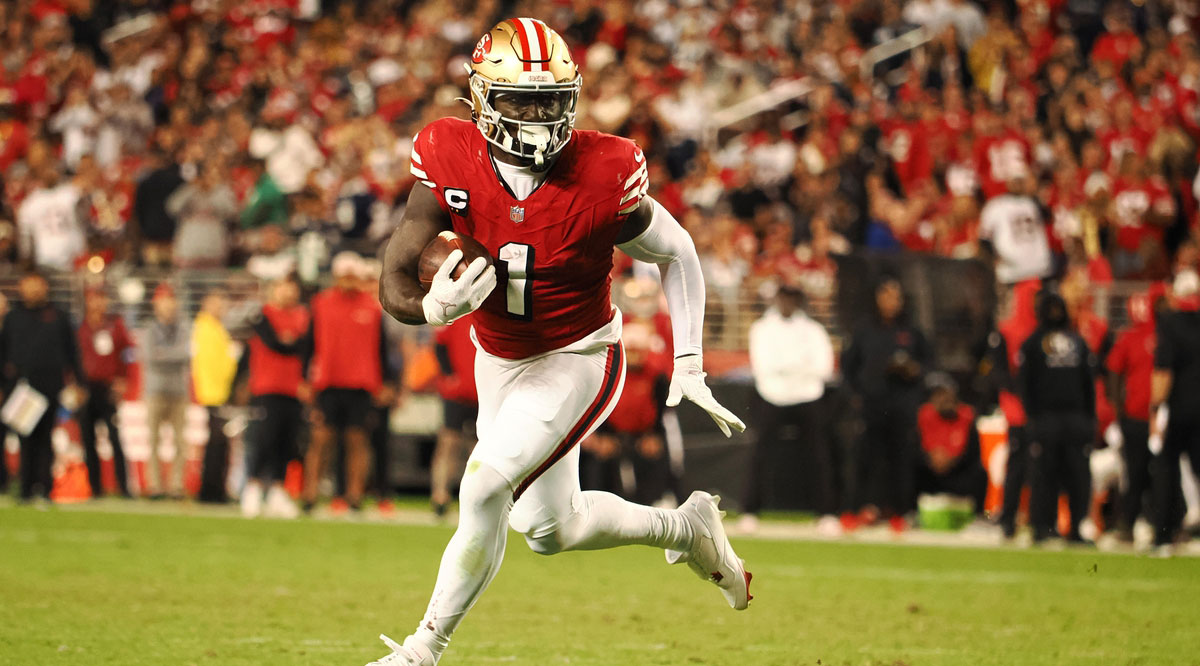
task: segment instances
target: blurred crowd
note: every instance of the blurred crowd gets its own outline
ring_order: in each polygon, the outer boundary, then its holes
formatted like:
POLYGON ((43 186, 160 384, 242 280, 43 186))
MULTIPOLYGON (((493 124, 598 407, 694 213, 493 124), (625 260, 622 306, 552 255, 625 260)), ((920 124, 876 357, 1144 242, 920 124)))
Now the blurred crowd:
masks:
POLYGON ((276 0, 18 0, 0 6, 4 55, 0 81, 0 174, 4 181, 0 257, 61 270, 119 262, 204 269, 297 255, 303 278, 312 281, 339 248, 370 251, 395 223, 413 179, 405 167, 413 133, 435 117, 465 114, 463 62, 478 35, 504 15, 540 16, 565 36, 586 78, 577 126, 619 133, 641 142, 650 158, 652 193, 693 231, 714 292, 727 300, 765 283, 792 282, 816 296, 832 292, 835 254, 862 247, 997 258, 1005 282, 1085 266, 1094 280, 1165 277, 1175 264, 1195 265, 1197 117, 1200 90, 1199 11, 1187 0, 1123 2, 920 0, 843 0, 839 2, 444 2, 276 0), (1013 242, 1044 235, 1032 265, 1013 242), (899 38, 906 46, 880 61, 872 48, 899 38), (992 204, 1005 197, 1030 203, 1019 214, 992 204), (761 102, 783 84, 800 84, 797 94, 761 102))

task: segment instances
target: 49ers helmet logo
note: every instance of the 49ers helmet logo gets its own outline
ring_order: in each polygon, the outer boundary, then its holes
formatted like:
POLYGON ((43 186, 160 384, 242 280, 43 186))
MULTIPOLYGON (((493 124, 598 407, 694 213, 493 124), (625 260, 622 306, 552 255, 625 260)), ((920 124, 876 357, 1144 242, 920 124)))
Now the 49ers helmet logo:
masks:
POLYGON ((481 63, 486 55, 491 52, 492 42, 490 32, 483 35, 477 43, 472 53, 472 61, 476 63, 481 63))

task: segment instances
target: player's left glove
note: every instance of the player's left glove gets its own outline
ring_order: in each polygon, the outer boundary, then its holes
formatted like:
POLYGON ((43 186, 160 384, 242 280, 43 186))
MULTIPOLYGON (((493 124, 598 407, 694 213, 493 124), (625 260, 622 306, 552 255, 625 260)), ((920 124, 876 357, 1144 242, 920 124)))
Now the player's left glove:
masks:
POLYGON ((489 265, 484 257, 476 258, 456 280, 450 275, 463 257, 463 250, 455 249, 448 256, 433 278, 429 291, 423 298, 422 305, 427 323, 434 326, 444 326, 480 307, 497 283, 494 266, 489 265))
POLYGON ((670 408, 679 405, 682 398, 686 398, 705 410, 727 438, 731 436, 731 428, 741 432, 745 431, 745 424, 729 410, 718 403, 704 381, 706 374, 702 370, 702 358, 699 354, 675 358, 673 373, 666 403, 670 408))

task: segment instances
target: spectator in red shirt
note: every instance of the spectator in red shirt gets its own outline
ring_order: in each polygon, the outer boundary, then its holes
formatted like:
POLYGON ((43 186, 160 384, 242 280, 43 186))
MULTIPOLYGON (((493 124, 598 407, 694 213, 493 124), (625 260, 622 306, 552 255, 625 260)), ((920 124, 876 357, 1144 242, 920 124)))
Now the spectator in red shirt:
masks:
POLYGON ((959 401, 957 385, 951 377, 943 373, 933 373, 926 382, 932 390, 928 401, 919 409, 917 418, 921 449, 923 456, 917 474, 917 490, 921 493, 946 493, 972 498, 976 513, 982 513, 987 485, 987 477, 981 463, 978 432, 975 426, 975 410, 959 401))
POLYGON ((1097 131, 1097 138, 1105 148, 1108 158, 1108 164, 1110 171, 1123 164, 1124 156, 1131 153, 1144 156, 1157 128, 1143 123, 1135 122, 1133 98, 1127 94, 1120 94, 1113 103, 1112 110, 1113 126, 1097 131))
POLYGON ((310 316, 307 308, 299 302, 300 288, 295 276, 287 275, 271 283, 267 302, 253 324, 254 333, 242 358, 242 371, 247 373, 253 420, 247 440, 250 449, 248 474, 249 480, 242 493, 241 504, 243 515, 253 518, 263 511, 263 492, 266 487, 265 510, 268 515, 286 518, 294 517, 297 511, 283 488, 288 464, 299 457, 296 444, 301 435, 303 410, 302 402, 310 401, 311 393, 304 377, 304 366, 308 356, 310 316))
POLYGON ((374 398, 383 390, 387 366, 382 310, 375 296, 360 291, 361 257, 351 252, 343 252, 335 256, 331 266, 335 284, 315 296, 312 303, 312 357, 308 375, 316 394, 316 408, 313 412, 311 441, 305 459, 304 509, 310 511, 316 501, 319 482, 332 447, 340 436, 344 440, 346 456, 346 495, 344 499, 352 510, 359 510, 369 468, 370 448, 367 428, 374 398))
POLYGON ((14 106, 0 99, 0 174, 7 172, 9 167, 15 162, 24 158, 29 146, 29 133, 26 125, 13 117, 14 106))
POLYGON ((1117 250, 1113 262, 1117 277, 1151 279, 1161 279, 1167 276, 1167 260, 1164 242, 1166 228, 1175 220, 1176 206, 1174 197, 1161 176, 1148 165, 1146 160, 1140 153, 1126 153, 1122 159, 1120 172, 1114 183, 1110 216, 1118 226, 1116 232, 1117 250))
POLYGON ((96 444, 96 425, 103 422, 106 428, 113 458, 118 492, 125 497, 130 497, 127 482, 126 461, 117 426, 117 405, 126 392, 130 352, 134 346, 131 338, 121 318, 109 313, 109 298, 103 286, 96 286, 85 291, 85 308, 83 320, 77 333, 88 398, 77 414, 93 497, 99 497, 103 491, 100 462, 96 444))
POLYGON ((910 94, 911 98, 901 100, 899 107, 900 113, 898 118, 881 123, 884 144, 893 163, 893 167, 905 193, 911 196, 917 186, 931 176, 933 168, 933 156, 930 150, 930 138, 927 134, 927 128, 920 120, 918 105, 921 100, 916 98, 916 94, 910 94))
POLYGON ((1162 294, 1143 293, 1131 297, 1127 303, 1131 325, 1120 333, 1106 362, 1107 369, 1114 375, 1114 387, 1119 386, 1123 393, 1120 423, 1123 443, 1120 451, 1125 462, 1127 483, 1119 506, 1118 537, 1122 542, 1133 543, 1133 526, 1145 506, 1144 497, 1149 488, 1151 455, 1148 444, 1149 432, 1151 378, 1153 373, 1156 338, 1155 309, 1162 294))
POLYGON ((974 148, 978 172, 982 180, 981 186, 986 197, 990 198, 1007 193, 1008 183, 1014 178, 1022 177, 1030 172, 1030 147, 1024 135, 1015 127, 1005 127, 1002 120, 993 114, 985 114, 976 120, 981 131, 974 148))
POLYGON ((1131 59, 1139 56, 1143 50, 1141 41, 1131 28, 1127 5, 1117 2, 1109 3, 1104 15, 1104 26, 1107 32, 1096 39, 1091 52, 1091 60, 1096 61, 1110 61, 1118 71, 1131 59))
POLYGON ((450 487, 457 474, 464 442, 473 436, 475 423, 478 417, 478 402, 474 374, 476 348, 470 337, 471 324, 464 318, 448 326, 437 329, 435 351, 440 371, 436 386, 442 401, 443 419, 431 465, 431 501, 434 512, 440 517, 444 515, 451 499, 450 487))

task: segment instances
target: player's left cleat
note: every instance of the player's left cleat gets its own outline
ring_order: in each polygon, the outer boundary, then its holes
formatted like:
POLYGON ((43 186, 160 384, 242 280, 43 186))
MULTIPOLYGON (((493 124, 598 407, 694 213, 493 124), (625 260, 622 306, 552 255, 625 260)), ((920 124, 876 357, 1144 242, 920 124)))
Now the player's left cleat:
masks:
POLYGON ((402 646, 382 633, 379 637, 393 652, 379 660, 371 662, 365 666, 436 666, 436 660, 428 650, 409 637, 402 646))
POLYGON ((671 565, 685 561, 698 576, 717 585, 731 607, 737 610, 745 610, 752 599, 749 590, 752 574, 745 570, 744 560, 739 559, 727 537, 722 522, 723 513, 718 508, 720 498, 703 491, 695 491, 679 509, 692 526, 695 533, 695 541, 690 551, 665 550, 666 558, 671 565))

